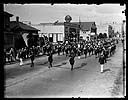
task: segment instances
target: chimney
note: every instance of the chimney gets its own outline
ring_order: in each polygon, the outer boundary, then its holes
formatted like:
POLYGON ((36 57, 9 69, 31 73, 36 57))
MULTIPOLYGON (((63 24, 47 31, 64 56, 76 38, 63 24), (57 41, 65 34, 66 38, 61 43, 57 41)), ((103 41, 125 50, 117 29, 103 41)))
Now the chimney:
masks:
POLYGON ((16 16, 16 22, 19 22, 19 18, 20 17, 16 16))

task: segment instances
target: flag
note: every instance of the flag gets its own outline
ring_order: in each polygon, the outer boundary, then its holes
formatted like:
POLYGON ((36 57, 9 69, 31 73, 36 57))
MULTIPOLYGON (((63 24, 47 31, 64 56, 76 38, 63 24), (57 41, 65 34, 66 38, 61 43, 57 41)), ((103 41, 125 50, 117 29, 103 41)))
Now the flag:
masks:
POLYGON ((26 45, 27 47, 28 45, 27 40, 29 39, 27 37, 28 33, 24 33, 23 35, 22 33, 22 36, 26 45))
POLYGON ((81 21, 79 16, 79 27, 81 30, 81 21))
POLYGON ((53 23, 56 24, 59 22, 59 21, 58 20, 53 23))

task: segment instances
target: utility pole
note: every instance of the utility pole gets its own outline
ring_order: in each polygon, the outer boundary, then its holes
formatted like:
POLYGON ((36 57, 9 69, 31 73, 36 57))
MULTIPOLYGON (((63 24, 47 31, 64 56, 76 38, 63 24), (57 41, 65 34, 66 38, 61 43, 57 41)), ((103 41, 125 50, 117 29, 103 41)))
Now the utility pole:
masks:
MULTIPOLYGON (((122 29, 122 37, 123 51, 123 95, 126 96, 126 90, 125 92, 126 86, 126 72, 125 69, 126 71, 125 66, 125 54, 124 45, 125 45, 124 41, 125 43, 124 36, 125 38, 124 33, 124 28, 125 20, 123 20, 122 29)), ((126 15, 126 8, 123 12, 122 10, 122 13, 125 13, 125 17, 126 15)))
POLYGON ((124 48, 125 50, 124 45, 125 45, 124 41, 125 43, 124 38, 124 26, 125 20, 123 20, 122 27, 122 39, 123 51, 123 63, 122 61, 123 65, 123 95, 125 95, 125 88, 126 86, 125 81, 126 81, 125 78, 126 78, 125 75, 126 75, 125 72, 126 74, 125 69, 125 52, 124 48))

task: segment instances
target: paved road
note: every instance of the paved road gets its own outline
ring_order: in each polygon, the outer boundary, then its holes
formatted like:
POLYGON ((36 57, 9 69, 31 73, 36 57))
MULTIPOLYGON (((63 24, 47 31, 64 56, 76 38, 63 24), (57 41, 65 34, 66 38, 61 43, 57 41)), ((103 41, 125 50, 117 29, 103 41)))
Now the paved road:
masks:
MULTIPOLYGON (((84 56, 81 56, 81 59, 75 58, 75 63, 74 70, 72 71, 70 70, 70 66, 68 60, 68 58, 65 59, 65 57, 61 56, 58 58, 54 64, 53 68, 48 69, 47 64, 42 64, 43 59, 47 59, 45 58, 41 58, 38 60, 34 69, 29 69, 25 74, 21 74, 11 79, 12 78, 8 77, 12 75, 8 75, 7 79, 6 80, 6 89, 5 93, 6 97, 30 97, 28 98, 35 97, 66 97, 94 97, 112 97, 115 91, 114 91, 113 87, 115 83, 115 81, 119 75, 120 70, 122 70, 122 49, 121 45, 119 45, 116 51, 115 55, 108 59, 108 61, 105 65, 104 69, 104 73, 100 73, 100 69, 98 61, 94 56, 87 57, 87 59, 84 58, 84 56), (35 70, 37 67, 37 70, 39 66, 39 69, 34 72, 29 70, 35 70), (64 60, 59 59, 64 57, 64 60)), ((18 66, 19 69, 24 71, 25 67, 27 69, 26 64, 26 66, 19 68, 18 66)), ((122 92, 118 91, 118 96, 122 96, 123 98, 122 92)), ((122 82, 121 85, 122 87, 122 82)))

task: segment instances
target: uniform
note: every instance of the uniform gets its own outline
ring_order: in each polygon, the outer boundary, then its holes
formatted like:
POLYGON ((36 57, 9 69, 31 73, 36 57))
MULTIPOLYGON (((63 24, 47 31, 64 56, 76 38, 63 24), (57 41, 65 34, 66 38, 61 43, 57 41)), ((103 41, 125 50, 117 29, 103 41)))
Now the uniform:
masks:
POLYGON ((87 48, 84 48, 85 59, 87 56, 87 48))
POLYGON ((52 53, 49 53, 48 55, 49 67, 49 68, 52 67, 53 57, 52 53))
POLYGON ((74 58, 74 56, 71 56, 69 60, 71 66, 71 70, 73 70, 73 66, 75 61, 74 58))
POLYGON ((32 49, 30 49, 30 53, 31 63, 31 67, 34 67, 34 62, 33 62, 35 58, 34 50, 32 49))
POLYGON ((20 61, 20 65, 23 65, 23 51, 21 50, 20 49, 19 54, 18 56, 20 61))
POLYGON ((105 61, 104 55, 101 54, 99 58, 100 68, 101 66, 101 72, 103 72, 103 69, 105 61))

